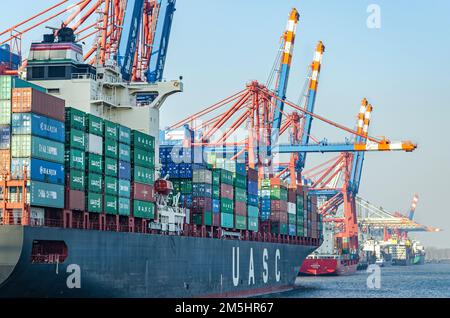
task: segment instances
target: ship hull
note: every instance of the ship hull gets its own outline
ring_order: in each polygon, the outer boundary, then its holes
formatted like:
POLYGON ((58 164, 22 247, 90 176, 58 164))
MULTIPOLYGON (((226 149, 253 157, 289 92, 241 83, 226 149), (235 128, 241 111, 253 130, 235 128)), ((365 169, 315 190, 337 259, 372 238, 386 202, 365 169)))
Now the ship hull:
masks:
POLYGON ((315 259, 306 259, 303 263, 300 270, 300 275, 305 276, 338 276, 354 274, 357 271, 358 261, 354 260, 346 260, 323 258, 317 258, 315 259))
POLYGON ((312 246, 244 241, 114 232, 92 231, 71 229, 7 226, 0 226, 0 297, 109 297, 142 298, 187 297, 233 297, 258 295, 292 288, 302 262, 316 247, 312 246), (67 256, 62 263, 32 263, 31 258, 33 241, 63 241, 67 248, 67 256))

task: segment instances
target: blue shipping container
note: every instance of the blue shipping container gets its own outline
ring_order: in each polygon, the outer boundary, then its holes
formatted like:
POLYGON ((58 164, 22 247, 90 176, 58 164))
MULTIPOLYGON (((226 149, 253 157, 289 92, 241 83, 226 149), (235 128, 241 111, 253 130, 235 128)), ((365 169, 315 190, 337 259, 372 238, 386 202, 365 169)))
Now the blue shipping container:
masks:
POLYGON ((47 117, 35 114, 29 113, 13 113, 12 116, 12 133, 16 135, 27 135, 29 134, 60 142, 65 142, 65 128, 64 123, 47 117))
POLYGON ((10 149, 11 143, 11 137, 10 126, 8 125, 9 126, 3 125, 5 126, 0 126, 0 149, 10 149))
POLYGON ((121 161, 119 161, 119 179, 127 180, 131 180, 131 164, 127 162, 121 161))
POLYGON ((214 199, 212 201, 212 209, 213 213, 219 213, 220 211, 220 200, 214 199))
POLYGON ((193 196, 200 197, 211 197, 212 195, 212 185, 210 184, 201 184, 193 183, 192 186, 192 190, 193 196))
POLYGON ((297 235, 296 226, 297 225, 289 224, 288 227, 288 234, 292 236, 293 236, 297 235))
POLYGON ((259 202, 258 203, 259 199, 258 201, 258 195, 255 195, 249 194, 248 193, 247 198, 248 205, 255 206, 257 207, 259 202))
POLYGON ((65 165, 46 161, 33 158, 13 158, 11 161, 11 172, 13 176, 18 179, 23 179, 23 170, 26 165, 30 180, 54 184, 64 184, 64 166, 65 165))

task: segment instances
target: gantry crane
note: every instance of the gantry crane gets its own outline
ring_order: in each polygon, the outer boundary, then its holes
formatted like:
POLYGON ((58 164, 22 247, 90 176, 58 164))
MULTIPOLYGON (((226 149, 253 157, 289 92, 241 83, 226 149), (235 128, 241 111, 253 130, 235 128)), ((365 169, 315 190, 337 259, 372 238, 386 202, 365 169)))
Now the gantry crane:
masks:
POLYGON ((70 28, 75 32, 77 42, 85 44, 88 48, 83 57, 86 62, 95 66, 104 66, 111 62, 117 63, 124 81, 137 81, 158 82, 162 80, 176 0, 83 0, 79 1, 63 0, 51 6, 5 30, 0 32, 0 45, 9 45, 5 47, 10 51, 10 59, 0 62, 4 67, 0 69, 4 74, 17 75, 27 67, 27 60, 17 63, 22 57, 22 41, 26 35, 36 28, 53 23, 52 27, 56 36, 61 29, 70 28), (65 19, 61 23, 61 17, 65 19))

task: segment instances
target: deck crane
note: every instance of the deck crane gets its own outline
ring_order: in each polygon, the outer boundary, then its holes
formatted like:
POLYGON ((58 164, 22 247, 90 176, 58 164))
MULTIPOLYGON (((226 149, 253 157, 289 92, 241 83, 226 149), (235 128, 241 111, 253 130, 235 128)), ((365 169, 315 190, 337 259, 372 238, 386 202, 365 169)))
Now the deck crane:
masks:
POLYGON ((0 54, 4 58, 0 62, 3 74, 18 75, 27 67, 26 59, 19 63, 15 62, 22 57, 22 42, 30 32, 47 24, 53 24, 54 33, 55 37, 62 28, 69 28, 73 30, 78 43, 83 43, 87 50, 82 59, 87 63, 96 66, 104 66, 112 62, 118 65, 124 81, 139 82, 157 82, 162 80, 166 54, 176 0, 62 0, 7 29, 0 32, 0 44, 1 50, 9 49, 11 58, 4 59, 9 54, 0 54))

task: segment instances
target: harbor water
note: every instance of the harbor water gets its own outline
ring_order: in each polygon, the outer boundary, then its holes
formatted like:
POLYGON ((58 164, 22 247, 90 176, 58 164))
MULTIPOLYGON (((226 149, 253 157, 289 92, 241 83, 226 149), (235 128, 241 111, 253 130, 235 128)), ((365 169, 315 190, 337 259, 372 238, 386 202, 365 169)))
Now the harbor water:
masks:
POLYGON ((390 266, 381 268, 380 285, 377 287, 373 278, 374 273, 369 273, 364 270, 350 276, 308 277, 299 277, 296 282, 297 286, 295 290, 271 295, 270 297, 277 298, 390 298, 445 298, 450 297, 450 264, 427 264, 415 266, 390 266), (376 288, 369 288, 367 282, 369 278, 370 286, 376 288))

